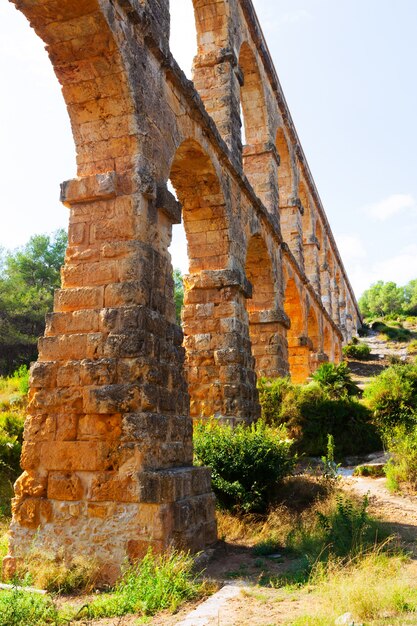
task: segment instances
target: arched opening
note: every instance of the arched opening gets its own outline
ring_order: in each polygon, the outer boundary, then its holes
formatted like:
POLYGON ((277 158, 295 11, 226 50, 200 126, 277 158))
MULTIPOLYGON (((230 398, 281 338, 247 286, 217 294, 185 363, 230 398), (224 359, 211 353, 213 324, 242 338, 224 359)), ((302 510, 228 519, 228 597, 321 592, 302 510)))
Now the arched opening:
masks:
POLYGON ((320 332, 318 320, 317 315, 312 305, 310 304, 308 315, 307 326, 308 337, 311 342, 311 348, 313 352, 319 352, 320 348, 320 332))
POLYGON ((195 140, 187 140, 177 150, 171 169, 170 179, 182 208, 183 214, 183 219, 187 240, 189 263, 189 270, 191 274, 206 270, 225 269, 228 264, 229 234, 225 208, 225 201, 216 172, 210 159, 195 140))
POLYGON ((321 358, 322 358, 321 351, 321 345, 320 329, 317 315, 315 310, 312 304, 310 302, 309 307, 307 322, 307 331, 308 337, 310 344, 310 371, 313 372, 319 367, 321 358))
POLYGON ((312 223, 312 219, 310 202, 308 192, 305 183, 302 181, 300 181, 298 195, 301 202, 303 213, 302 217, 302 221, 303 241, 304 245, 311 240, 313 227, 312 223))
POLYGON ((222 332, 221 323, 222 291, 216 287, 216 270, 222 270, 228 267, 229 236, 225 201, 217 174, 209 157, 195 140, 190 139, 182 143, 177 150, 171 166, 170 180, 182 207, 182 219, 185 232, 190 275, 184 276, 184 306, 182 315, 190 407, 191 416, 196 419, 225 414, 224 400, 220 370, 217 364, 215 355, 222 332))
POLYGON ((273 274, 271 259, 264 241, 260 235, 254 235, 249 241, 245 268, 246 276, 252 286, 252 297, 246 301, 246 305, 249 319, 249 328, 252 354, 255 359, 255 369, 258 376, 273 377, 281 376, 287 374, 287 354, 285 328, 280 320, 276 305, 277 299, 276 289, 273 274))
POLYGON ((284 309, 291 322, 291 326, 287 333, 288 353, 288 357, 291 379, 296 383, 304 382, 308 377, 310 373, 310 364, 309 360, 310 348, 310 343, 306 334, 305 307, 298 288, 294 278, 287 279, 285 292, 284 309))
POLYGON ((324 327, 323 340, 323 349, 324 353, 328 356, 329 361, 333 362, 334 358, 333 347, 332 336, 332 332, 328 325, 326 323, 324 327))
POLYGON ((265 143, 268 136, 266 103, 261 79, 255 56, 247 42, 244 42, 241 47, 239 59, 239 65, 243 73, 243 84, 241 87, 241 106, 243 114, 244 135, 246 144, 253 146, 265 143))
POLYGON ((291 158, 286 137, 282 127, 280 127, 277 132, 276 143, 277 150, 280 157, 280 165, 278 169, 278 179, 279 205, 280 209, 290 206, 293 196, 293 170, 291 158))
POLYGON ((76 170, 75 149, 70 121, 60 87, 41 39, 35 36, 25 16, 9 2, 2 2, 0 12, 0 30, 1 50, 0 79, 4 89, 0 102, 0 120, 2 188, 0 246, 10 250, 25 244, 32 235, 52 232, 59 228, 68 229, 68 211, 59 201, 59 183, 73 176, 76 170))
POLYGON ((170 3, 170 48, 173 55, 180 67, 189 79, 192 79, 192 67, 194 59, 197 53, 197 42, 196 21, 198 18, 199 33, 204 22, 200 11, 195 11, 192 0, 176 0, 170 3))

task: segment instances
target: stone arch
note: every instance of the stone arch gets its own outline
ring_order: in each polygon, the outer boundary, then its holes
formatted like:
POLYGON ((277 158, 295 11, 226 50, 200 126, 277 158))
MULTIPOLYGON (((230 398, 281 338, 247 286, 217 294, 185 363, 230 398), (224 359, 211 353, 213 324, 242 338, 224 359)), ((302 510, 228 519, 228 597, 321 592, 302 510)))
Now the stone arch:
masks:
POLYGON ((278 169, 278 182, 279 204, 280 209, 290 206, 293 199, 294 189, 294 177, 292 161, 286 136, 282 127, 280 127, 277 132, 276 141, 276 146, 280 159, 280 165, 278 169))
POLYGON ((259 414, 245 305, 247 293, 243 273, 229 269, 231 255, 227 206, 219 178, 212 160, 195 139, 187 139, 178 148, 172 162, 170 178, 182 208, 182 214, 187 241, 189 261, 189 275, 184 277, 184 288, 183 331, 191 418, 198 419, 213 417, 251 420, 259 414))
POLYGON ((313 232, 312 215, 311 209, 310 200, 307 188, 303 180, 299 182, 298 194, 302 207, 303 212, 302 215, 302 220, 303 242, 305 244, 310 240, 313 232))
MULTIPOLYGON (((5 575, 13 575, 17 562, 34 547, 62 555, 68 565, 79 553, 98 562, 102 581, 114 582, 126 557, 139 559, 149 547, 159 552, 176 542, 200 549, 215 540, 216 529, 208 473, 200 475, 207 486, 187 492, 187 505, 201 517, 200 522, 183 522, 176 531, 164 519, 173 517, 179 498, 172 483, 172 467, 189 486, 196 475, 192 463, 192 431, 189 416, 189 400, 183 372, 183 355, 179 330, 171 321, 166 290, 169 263, 155 234, 158 217, 157 184, 148 165, 146 150, 138 139, 136 110, 143 93, 137 87, 138 77, 129 75, 124 54, 141 55, 141 42, 128 40, 134 27, 129 19, 120 19, 119 6, 94 0, 50 0, 15 0, 45 44, 64 93, 77 151, 77 178, 62 185, 61 198, 70 209, 69 245, 63 270, 63 288, 56 293, 53 313, 48 316, 45 335, 39 342, 39 359, 31 371, 31 399, 22 456, 23 475, 18 479, 8 557, 4 561, 5 575), (158 469, 159 488, 169 494, 163 499, 152 487, 147 468, 158 469)), ((167 10, 161 10, 161 24, 166 38, 167 10)))
POLYGON ((255 145, 264 144, 268 138, 268 129, 267 122, 268 118, 264 90, 256 58, 251 48, 246 41, 241 46, 239 58, 239 65, 243 75, 243 83, 241 86, 241 103, 243 115, 242 123, 244 124, 246 144, 251 145, 255 145))
POLYGON ((304 269, 303 230, 302 217, 302 205, 300 199, 295 197, 295 173, 294 171, 287 139, 282 128, 279 128, 277 133, 276 144, 280 159, 280 165, 278 171, 279 216, 283 237, 301 268, 304 269))
POLYGON ((287 374, 287 350, 285 332, 284 319, 277 306, 278 297, 276 284, 274 278, 271 258, 264 240, 261 235, 257 234, 251 237, 248 243, 245 270, 246 276, 252 287, 252 293, 246 304, 249 320, 249 329, 251 344, 251 350, 255 360, 255 370, 258 376, 273 377, 281 376, 287 374))
POLYGON ((177 150, 171 166, 170 179, 176 191, 178 199, 182 206, 182 213, 187 240, 191 274, 204 270, 214 270, 227 268, 229 259, 229 230, 224 195, 218 177, 211 160, 196 140, 188 139, 183 142, 177 150))
POLYGON ((24 0, 16 4, 28 19, 38 36, 44 41, 56 75, 61 85, 71 122, 76 149, 78 173, 81 177, 110 171, 123 172, 133 167, 133 159, 138 153, 138 144, 134 114, 135 107, 128 85, 127 74, 115 33, 112 32, 97 0, 87 0, 81 3, 66 0, 45 4, 45 2, 24 0), (117 138, 115 131, 118 127, 117 138))
POLYGON ((322 340, 318 315, 312 303, 310 302, 308 307, 307 328, 307 333, 310 346, 310 372, 314 371, 318 368, 323 357, 321 346, 322 340))
POLYGON ((310 303, 308 312, 307 325, 307 331, 308 337, 311 343, 312 352, 318 353, 320 350, 320 341, 321 337, 320 328, 317 314, 314 308, 310 303))
POLYGON ((323 335, 323 351, 327 356, 330 361, 333 361, 333 353, 332 334, 331 330, 327 322, 324 326, 323 335))
POLYGON ((296 383, 304 382, 308 377, 310 373, 310 344, 306 334, 305 303, 300 292, 302 288, 298 286, 294 277, 288 277, 286 283, 284 298, 284 309, 286 314, 290 320, 290 327, 287 333, 288 353, 288 357, 291 379, 296 383))

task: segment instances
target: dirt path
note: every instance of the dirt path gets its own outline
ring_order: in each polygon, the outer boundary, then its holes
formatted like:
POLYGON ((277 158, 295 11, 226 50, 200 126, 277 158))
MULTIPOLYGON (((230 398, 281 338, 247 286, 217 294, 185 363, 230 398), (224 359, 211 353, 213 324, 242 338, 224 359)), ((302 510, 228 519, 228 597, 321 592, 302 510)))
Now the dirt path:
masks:
POLYGON ((390 493, 386 487, 386 478, 377 478, 353 477, 351 478, 343 479, 342 485, 345 490, 352 491, 360 496, 368 495, 370 504, 369 510, 376 517, 384 520, 387 526, 387 530, 400 535, 403 541, 407 544, 407 548, 413 552, 413 555, 417 557, 417 496, 405 495, 398 495, 390 493))

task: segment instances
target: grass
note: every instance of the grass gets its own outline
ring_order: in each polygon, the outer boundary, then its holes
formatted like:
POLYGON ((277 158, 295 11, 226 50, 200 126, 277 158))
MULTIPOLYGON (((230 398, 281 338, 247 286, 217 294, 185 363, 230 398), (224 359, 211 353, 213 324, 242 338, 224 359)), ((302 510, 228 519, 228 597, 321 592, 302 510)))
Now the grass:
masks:
POLYGON ((417 608, 417 590, 413 580, 412 565, 406 557, 383 554, 377 548, 370 552, 363 554, 346 564, 336 560, 331 561, 324 567, 320 565, 313 570, 309 582, 312 588, 310 601, 319 607, 316 611, 287 622, 288 626, 334 626, 336 618, 346 613, 351 613, 356 624, 364 623, 368 626, 415 624, 417 608))
POLYGON ((194 598, 204 593, 204 584, 198 580, 193 572, 194 559, 189 555, 173 551, 162 556, 154 555, 150 550, 142 561, 127 568, 122 578, 111 594, 104 594, 91 602, 80 613, 79 618, 94 619, 108 617, 120 617, 127 614, 138 614, 144 616, 154 615, 158 612, 164 610, 176 611, 181 604, 194 598))
POLYGON ((0 594, 0 626, 42 626, 45 624, 58 624, 59 615, 58 610, 51 598, 34 594, 27 593, 15 589, 11 591, 2 591, 0 594))
MULTIPOLYGON (((154 555, 150 550, 143 560, 126 568, 120 580, 112 591, 97 596, 89 602, 87 601, 80 609, 68 603, 60 602, 58 607, 51 596, 41 596, 15 589, 5 592, 0 592, 0 626, 41 626, 45 624, 59 624, 81 622, 94 619, 122 617, 131 614, 141 617, 152 616, 163 610, 175 612, 181 604, 211 591, 210 586, 197 578, 193 570, 194 560, 190 555, 174 551, 161 555, 154 555)), ((62 593, 70 588, 65 588, 61 581, 58 592, 62 593)), ((25 584, 32 582, 27 577, 25 584)))

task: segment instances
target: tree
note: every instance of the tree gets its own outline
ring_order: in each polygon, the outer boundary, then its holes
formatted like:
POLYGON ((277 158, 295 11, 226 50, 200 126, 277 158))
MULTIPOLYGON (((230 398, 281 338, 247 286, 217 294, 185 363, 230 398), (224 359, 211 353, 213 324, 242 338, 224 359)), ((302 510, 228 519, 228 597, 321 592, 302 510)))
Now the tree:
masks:
POLYGON ((0 253, 0 373, 9 374, 21 364, 28 364, 37 358, 37 340, 44 332, 46 313, 53 309, 53 291, 60 286, 60 269, 63 263, 67 240, 66 232, 61 229, 53 235, 34 235, 25 246, 13 253, 0 253))
POLYGON ((174 295, 176 314, 176 320, 179 325, 181 324, 181 313, 183 305, 184 300, 184 296, 183 277, 181 271, 178 269, 174 269, 173 275, 174 281, 174 295))
POLYGON ((397 286, 395 282, 389 282, 385 283, 381 280, 374 284, 367 290, 363 294, 359 301, 359 306, 364 317, 380 317, 391 314, 401 314, 404 310, 406 302, 405 288, 397 286))
POLYGON ((409 282, 405 287, 405 295, 407 306, 407 312, 412 315, 417 315, 417 278, 409 282))

